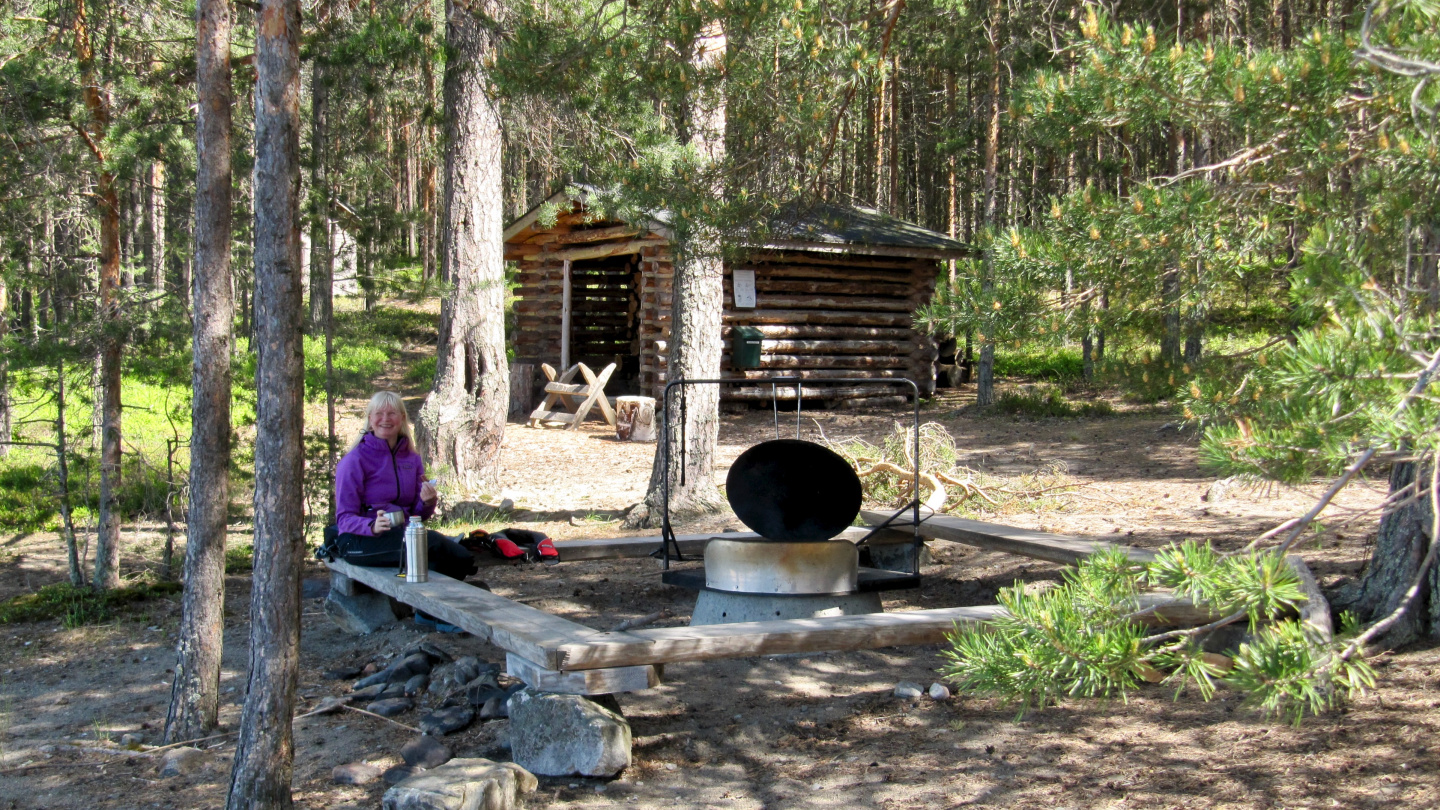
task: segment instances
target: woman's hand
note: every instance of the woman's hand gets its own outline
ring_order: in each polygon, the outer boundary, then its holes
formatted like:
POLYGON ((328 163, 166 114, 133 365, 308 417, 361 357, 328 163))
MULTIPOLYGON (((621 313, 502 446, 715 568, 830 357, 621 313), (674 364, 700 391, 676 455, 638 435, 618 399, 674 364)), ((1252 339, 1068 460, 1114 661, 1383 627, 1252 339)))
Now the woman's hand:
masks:
POLYGON ((388 513, 382 511, 377 514, 373 527, 374 535, 379 535, 388 531, 393 527, 390 519, 388 513))
POLYGON ((427 504, 434 504, 438 499, 438 488, 430 481, 426 481, 422 483, 420 491, 420 497, 423 502, 427 504))

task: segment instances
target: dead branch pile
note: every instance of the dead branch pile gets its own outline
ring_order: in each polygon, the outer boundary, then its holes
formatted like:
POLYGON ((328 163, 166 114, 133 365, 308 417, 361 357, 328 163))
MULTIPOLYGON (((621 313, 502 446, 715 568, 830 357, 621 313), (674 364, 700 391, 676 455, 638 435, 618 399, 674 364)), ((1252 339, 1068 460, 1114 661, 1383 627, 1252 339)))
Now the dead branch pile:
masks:
MULTIPOLYGON (((961 455, 952 436, 940 423, 928 422, 919 427, 920 483, 922 504, 938 512, 993 515, 1045 509, 1063 505, 1064 496, 1080 486, 1065 473, 1064 463, 1042 464, 1034 471, 1012 476, 999 475, 959 464, 961 455)), ((824 444, 850 462, 860 476, 867 503, 897 507, 909 500, 913 486, 915 430, 897 422, 892 431, 877 445, 858 437, 831 439, 821 431, 824 444)))

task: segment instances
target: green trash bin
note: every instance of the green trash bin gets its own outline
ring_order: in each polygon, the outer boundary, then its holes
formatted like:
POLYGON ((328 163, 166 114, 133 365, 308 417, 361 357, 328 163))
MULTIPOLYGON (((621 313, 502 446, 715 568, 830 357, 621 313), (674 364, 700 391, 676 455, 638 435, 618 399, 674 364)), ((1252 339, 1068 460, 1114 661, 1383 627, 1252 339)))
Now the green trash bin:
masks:
POLYGON ((737 369, 755 369, 761 366, 762 333, 756 328, 751 326, 738 326, 733 328, 731 354, 733 367, 737 369))

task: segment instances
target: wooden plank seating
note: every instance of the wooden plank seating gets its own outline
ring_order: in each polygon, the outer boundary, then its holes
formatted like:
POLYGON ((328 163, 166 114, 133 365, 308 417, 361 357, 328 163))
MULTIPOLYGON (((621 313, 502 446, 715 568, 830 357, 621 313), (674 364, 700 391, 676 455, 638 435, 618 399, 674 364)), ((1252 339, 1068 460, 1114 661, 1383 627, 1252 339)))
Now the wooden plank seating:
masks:
MULTIPOLYGON (((509 672, 546 691, 586 694, 638 690, 657 685, 662 664, 775 654, 849 650, 939 643, 956 627, 991 621, 1004 613, 999 605, 943 608, 886 613, 686 627, 647 628, 620 632, 600 631, 432 572, 428 583, 406 583, 390 568, 363 568, 336 561, 329 563, 334 580, 331 599, 355 595, 358 582, 457 626, 506 650, 509 672)), ((1108 544, 938 515, 922 522, 922 536, 1001 550, 1054 562, 1071 563, 1108 544)), ((659 549, 659 536, 557 542, 563 562, 644 557, 659 549)), ((1149 610, 1144 622, 1165 626, 1202 624, 1215 618, 1207 608, 1160 593, 1141 595, 1140 608, 1149 610)), ((680 535, 682 552, 699 556, 714 534, 680 535)), ((912 536, 905 525, 881 533, 870 542, 908 542, 912 536)), ((1137 560, 1153 557, 1149 551, 1121 546, 1137 560)), ((855 526, 841 535, 857 541, 868 530, 855 526)), ((887 513, 865 512, 866 520, 883 520, 887 513)), ((726 533, 730 537, 755 536, 749 533, 726 533)))
MULTIPOLYGON (((997 550, 1061 564, 1073 564, 1099 549, 1112 547, 1124 550, 1129 557, 1137 562, 1145 562, 1154 559, 1154 553, 1140 548, 1012 527, 945 515, 934 515, 922 520, 920 534, 927 539, 941 540, 993 550, 997 550)), ((890 517, 887 513, 862 509, 862 518, 873 523, 890 517)), ((902 532, 909 532, 913 522, 903 517, 889 524, 902 532)))
POLYGON ((597 375, 583 363, 577 363, 557 376, 555 367, 542 363, 541 368, 548 381, 544 388, 547 397, 529 416, 529 425, 536 428, 546 423, 564 423, 568 429, 575 429, 584 421, 592 408, 597 405, 606 422, 613 428, 617 422, 613 408, 604 394, 604 388, 616 368, 616 363, 609 364, 597 375), (584 379, 583 384, 573 382, 577 373, 584 379), (557 410, 557 405, 564 406, 568 411, 557 410))

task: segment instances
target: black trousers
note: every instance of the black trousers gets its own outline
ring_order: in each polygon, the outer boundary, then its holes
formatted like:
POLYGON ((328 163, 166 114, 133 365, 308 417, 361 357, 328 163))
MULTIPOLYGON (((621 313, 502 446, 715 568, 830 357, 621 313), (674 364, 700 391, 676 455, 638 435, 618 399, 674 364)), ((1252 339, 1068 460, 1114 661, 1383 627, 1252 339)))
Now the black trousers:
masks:
MULTIPOLYGON (((345 559, 353 564, 374 567, 398 567, 403 556, 403 542, 405 527, 394 527, 381 535, 369 536, 344 533, 338 536, 337 545, 345 559)), ((449 537, 433 530, 427 530, 429 569, 458 580, 464 579, 478 570, 478 564, 471 552, 449 537)))

